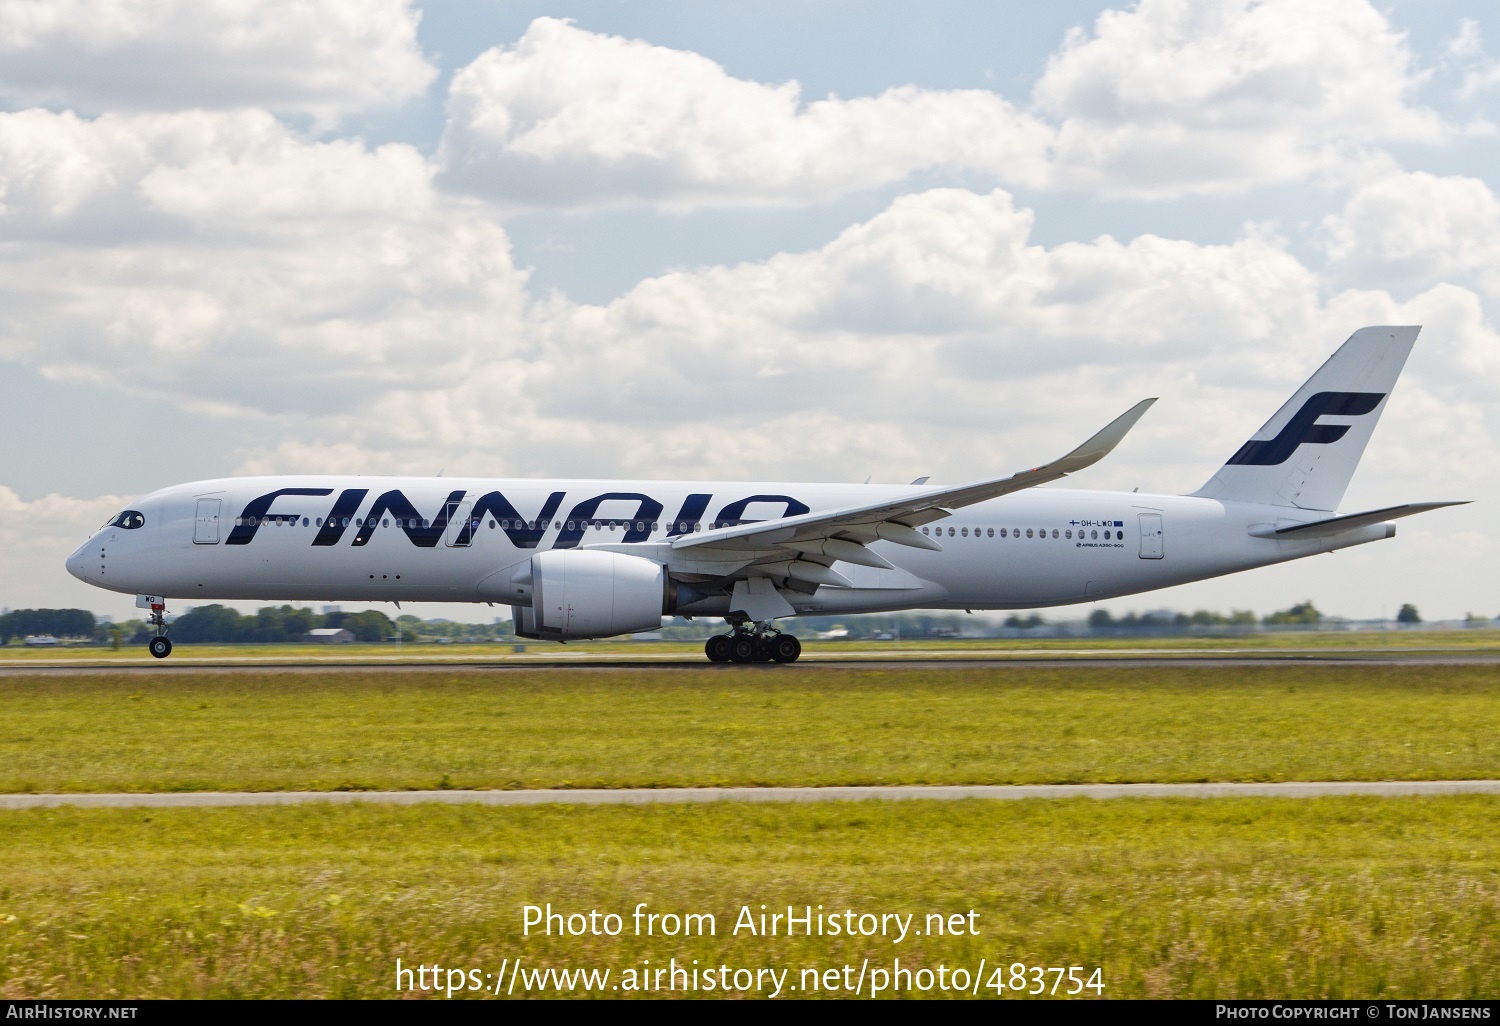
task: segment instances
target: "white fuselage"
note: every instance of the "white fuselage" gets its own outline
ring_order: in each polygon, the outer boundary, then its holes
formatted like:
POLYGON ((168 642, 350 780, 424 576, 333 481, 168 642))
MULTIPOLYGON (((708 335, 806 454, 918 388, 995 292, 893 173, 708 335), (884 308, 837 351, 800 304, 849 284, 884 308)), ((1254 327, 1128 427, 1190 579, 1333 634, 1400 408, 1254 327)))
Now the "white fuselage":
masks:
MULTIPOLYGON (((694 562, 694 549, 669 549, 672 536, 729 522, 761 521, 904 495, 912 489, 869 485, 718 482, 454 479, 305 476, 202 481, 157 491, 137 502, 141 527, 104 527, 68 559, 68 570, 87 583, 118 592, 190 600, 301 600, 519 603, 529 600, 528 584, 515 570, 539 553, 555 548, 607 547, 664 561, 681 581, 713 582, 720 568, 694 562)), ((1324 518, 1326 513, 1183 496, 1037 488, 968 506, 920 530, 942 545, 942 552, 876 540, 868 548, 894 565, 894 570, 837 562, 831 567, 854 587, 823 585, 786 593, 796 613, 883 611, 913 608, 1004 609, 1061 605, 1148 591, 1389 537, 1393 527, 1381 523, 1327 537, 1286 540, 1251 533, 1324 518)), ((721 615, 728 611, 728 596, 710 595, 678 609, 689 615, 721 615)))

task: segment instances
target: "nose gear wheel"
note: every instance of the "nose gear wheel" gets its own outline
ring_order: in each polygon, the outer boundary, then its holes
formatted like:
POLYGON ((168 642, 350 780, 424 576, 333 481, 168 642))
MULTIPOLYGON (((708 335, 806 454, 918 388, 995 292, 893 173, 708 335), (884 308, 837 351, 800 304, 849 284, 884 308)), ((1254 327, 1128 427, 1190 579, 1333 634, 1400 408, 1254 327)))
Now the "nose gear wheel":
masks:
POLYGON ((152 603, 150 607, 151 611, 146 623, 155 629, 155 635, 148 644, 148 648, 152 656, 159 659, 166 658, 172 651, 172 643, 166 635, 169 629, 165 619, 165 604, 152 603))

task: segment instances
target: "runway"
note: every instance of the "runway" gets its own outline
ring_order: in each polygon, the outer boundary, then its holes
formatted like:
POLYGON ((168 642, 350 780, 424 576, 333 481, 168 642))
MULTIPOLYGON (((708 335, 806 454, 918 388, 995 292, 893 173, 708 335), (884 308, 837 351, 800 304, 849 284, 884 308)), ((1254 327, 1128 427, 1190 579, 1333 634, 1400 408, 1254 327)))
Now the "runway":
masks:
POLYGON ((1168 665, 1204 668, 1241 668, 1279 666, 1500 666, 1500 652, 1481 650, 1475 653, 1389 652, 1358 651, 1321 653, 1298 651, 1153 653, 1126 650, 1116 654, 1080 654, 1024 652, 989 655, 882 657, 831 657, 799 660, 796 664, 714 664, 700 658, 606 658, 425 661, 409 660, 367 660, 343 662, 280 659, 208 660, 139 663, 110 660, 9 664, 0 663, 0 677, 55 676, 171 676, 187 674, 255 674, 276 673, 319 674, 386 672, 439 673, 509 673, 543 671, 602 672, 641 672, 784 673, 804 669, 935 670, 1090 667, 1149 668, 1168 665))
POLYGON ((776 787, 612 789, 346 791, 332 792, 218 792, 0 795, 0 810, 62 807, 152 808, 374 803, 408 805, 428 803, 521 806, 550 804, 573 805, 628 805, 729 802, 819 802, 873 800, 981 800, 1162 798, 1286 797, 1303 798, 1348 795, 1391 797, 1458 794, 1500 794, 1500 780, 1446 780, 1442 781, 1345 781, 1210 783, 1157 783, 1014 785, 776 787))

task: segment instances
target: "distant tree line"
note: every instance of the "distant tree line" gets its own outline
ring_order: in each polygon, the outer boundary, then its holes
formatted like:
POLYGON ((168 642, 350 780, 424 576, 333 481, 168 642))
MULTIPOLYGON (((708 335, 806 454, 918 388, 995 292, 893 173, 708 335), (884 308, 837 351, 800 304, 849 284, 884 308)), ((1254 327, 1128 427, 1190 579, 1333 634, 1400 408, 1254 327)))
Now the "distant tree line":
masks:
POLYGON ((11 611, 0 617, 0 644, 8 643, 11 639, 33 635, 52 635, 56 637, 81 638, 91 637, 95 634, 96 618, 90 611, 79 609, 23 609, 11 611))
POLYGON ((253 614, 244 615, 219 603, 194 608, 174 620, 170 627, 170 636, 175 641, 187 643, 273 643, 303 640, 309 631, 319 628, 348 629, 359 642, 376 642, 391 640, 397 627, 384 613, 374 610, 355 613, 339 611, 323 614, 289 605, 262 608, 253 614))
POLYGON ((404 614, 397 617, 396 624, 406 642, 421 641, 480 642, 514 640, 510 619, 502 619, 489 624, 473 624, 442 619, 424 620, 412 614, 404 614))
MULTIPOLYGON (((1215 611, 1199 610, 1192 613, 1168 613, 1150 612, 1142 614, 1131 612, 1117 618, 1104 609, 1095 609, 1088 618, 1089 627, 1096 630, 1147 631, 1185 628, 1190 627, 1253 626, 1258 622, 1254 612, 1247 610, 1235 610, 1227 615, 1215 611)), ((1265 622, 1274 622, 1268 618, 1265 622)))

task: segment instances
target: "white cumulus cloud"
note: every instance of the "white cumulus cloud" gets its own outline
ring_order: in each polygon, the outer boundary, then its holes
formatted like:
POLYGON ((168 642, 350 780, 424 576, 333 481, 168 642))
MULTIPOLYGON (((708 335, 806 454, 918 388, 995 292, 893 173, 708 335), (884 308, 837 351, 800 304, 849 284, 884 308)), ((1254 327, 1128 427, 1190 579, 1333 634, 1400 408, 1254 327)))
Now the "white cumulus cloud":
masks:
POLYGON ((1091 32, 1075 29, 1049 63, 1033 94, 1037 107, 1059 125, 1054 184, 1118 195, 1162 198, 1191 193, 1225 193, 1331 170, 1381 142, 1442 142, 1455 130, 1432 111, 1412 104, 1410 95, 1421 79, 1405 39, 1368 0, 1143 0, 1135 7, 1101 13, 1091 32))
POLYGON ((1417 68, 1404 36, 1367 0, 1202 0, 1145 0, 1126 10, 1108 10, 1089 31, 1075 29, 1050 59, 1024 110, 992 91, 898 88, 868 98, 805 100, 795 82, 772 85, 735 78, 699 54, 587 31, 563 20, 538 18, 514 47, 491 49, 454 75, 440 159, 448 185, 515 206, 566 207, 642 203, 674 208, 817 202, 938 167, 991 176, 996 183, 1150 199, 1228 193, 1315 176, 1354 180, 1390 163, 1380 147, 1394 143, 1441 143, 1462 130, 1411 100, 1425 73, 1417 68))
POLYGON ((719 204, 793 204, 823 200, 850 191, 894 182, 925 168, 979 169, 1016 183, 1039 181, 1050 131, 996 94, 982 90, 936 91, 900 86, 874 97, 804 101, 796 83, 769 85, 734 78, 705 56, 583 30, 561 19, 539 18, 512 49, 492 48, 454 76, 441 157, 448 182, 513 205, 582 206, 643 202, 681 208, 719 204))
POLYGON ((472 363, 518 344, 526 275, 513 266, 505 231, 473 202, 434 194, 428 167, 411 147, 395 144, 370 149, 353 140, 318 142, 301 139, 263 111, 106 116, 92 120, 31 110, 0 119, 0 160, 0 230, 16 242, 0 247, 0 357, 33 365, 52 378, 97 380, 207 408, 250 410, 269 415, 289 410, 347 407, 390 385, 442 384, 472 363))
POLYGON ((0 115, 0 229, 12 237, 87 237, 101 242, 198 230, 221 236, 247 231, 285 229, 305 218, 309 225, 373 215, 419 217, 432 208, 429 167, 415 148, 394 143, 370 150, 356 140, 309 141, 296 135, 265 110, 106 114, 95 118, 31 109, 0 115))
POLYGON ((0 92, 30 103, 50 103, 90 110, 170 110, 259 106, 280 111, 307 114, 327 122, 346 112, 401 103, 423 92, 437 73, 422 54, 415 35, 420 14, 405 0, 176 0, 0 0, 0 92))
POLYGON ((1500 200, 1484 181, 1467 176, 1441 176, 1420 172, 1388 174, 1355 190, 1340 211, 1325 218, 1322 224, 1327 250, 1339 275, 1365 283, 1404 286, 1427 284, 1475 275, 1491 294, 1500 294, 1500 200))

